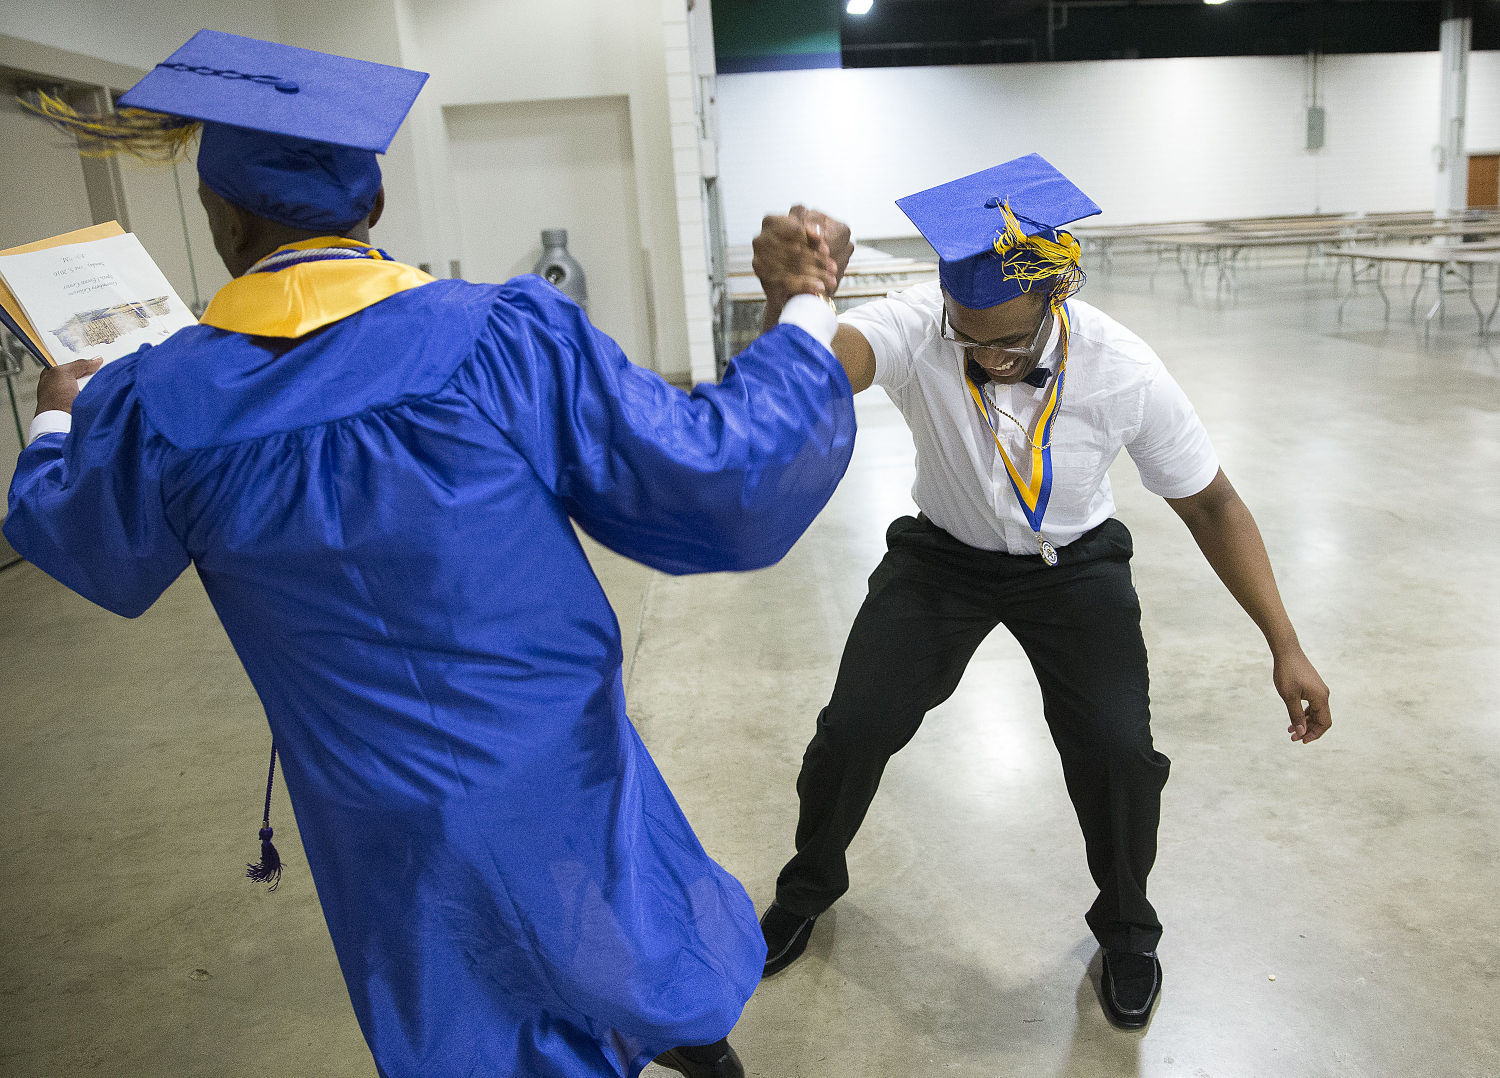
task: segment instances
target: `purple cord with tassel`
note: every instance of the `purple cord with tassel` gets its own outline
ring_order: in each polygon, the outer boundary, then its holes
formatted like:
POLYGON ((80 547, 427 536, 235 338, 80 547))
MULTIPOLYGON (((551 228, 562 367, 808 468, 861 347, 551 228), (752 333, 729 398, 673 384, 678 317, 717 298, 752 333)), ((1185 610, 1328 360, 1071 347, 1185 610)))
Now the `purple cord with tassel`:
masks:
POLYGON ((279 885, 282 872, 281 860, 278 852, 272 842, 273 832, 269 820, 270 805, 276 764, 277 750, 273 740, 268 778, 263 824, 259 832, 261 843, 261 858, 259 862, 247 864, 246 878, 256 882, 269 883, 268 891, 275 891, 279 885))

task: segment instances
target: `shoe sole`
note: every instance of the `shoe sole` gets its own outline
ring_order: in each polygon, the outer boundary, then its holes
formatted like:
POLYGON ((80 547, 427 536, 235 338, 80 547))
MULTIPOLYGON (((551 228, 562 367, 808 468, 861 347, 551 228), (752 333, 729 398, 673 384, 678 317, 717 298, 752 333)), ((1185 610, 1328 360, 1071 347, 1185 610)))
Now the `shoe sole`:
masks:
POLYGON ((1140 1017, 1126 1018, 1106 1009, 1106 1017, 1115 1027, 1124 1030, 1136 1030, 1144 1028, 1149 1024, 1151 1014, 1150 1010, 1140 1017))
POLYGON ((763 969, 762 980, 780 973, 801 957, 805 950, 812 928, 818 919, 814 917, 809 919, 788 941, 786 945, 774 956, 769 956, 763 969))
MULTIPOLYGON (((706 1066, 717 1066, 726 1060, 722 1058, 713 1064, 696 1064, 686 1059, 679 1054, 675 1048, 656 1057, 652 1062, 657 1065, 684 1075, 690 1075, 694 1073, 694 1069, 706 1066)), ((738 1073, 743 1074, 742 1066, 731 1048, 727 1058, 734 1064, 739 1064, 741 1068, 738 1073)))

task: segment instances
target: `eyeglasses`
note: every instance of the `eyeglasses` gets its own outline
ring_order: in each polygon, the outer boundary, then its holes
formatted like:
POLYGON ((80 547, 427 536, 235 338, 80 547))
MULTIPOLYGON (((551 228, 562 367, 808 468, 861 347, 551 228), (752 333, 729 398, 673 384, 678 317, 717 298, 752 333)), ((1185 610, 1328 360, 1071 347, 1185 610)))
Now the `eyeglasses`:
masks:
POLYGON ((1031 358, 1037 354, 1045 342, 1052 326, 1052 312, 1050 307, 1045 311, 1029 343, 1023 346, 1006 345, 993 341, 986 342, 975 340, 955 329, 950 328, 945 304, 942 312, 940 333, 943 339, 966 348, 973 348, 995 352, 1006 356, 1020 358, 1031 358))

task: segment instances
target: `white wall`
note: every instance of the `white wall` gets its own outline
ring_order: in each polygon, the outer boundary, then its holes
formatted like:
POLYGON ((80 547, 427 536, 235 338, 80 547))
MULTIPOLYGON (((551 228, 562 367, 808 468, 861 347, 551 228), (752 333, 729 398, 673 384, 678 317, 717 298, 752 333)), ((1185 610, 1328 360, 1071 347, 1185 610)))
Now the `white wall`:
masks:
MULTIPOLYGON (((720 76, 721 170, 730 243, 748 243, 764 214, 804 200, 848 220, 857 236, 905 236, 916 234, 893 200, 1024 153, 1039 152, 1084 189, 1106 211, 1094 223, 1123 223, 1327 211, 1431 209, 1436 175, 1431 153, 1439 125, 1439 60, 1436 52, 1323 57, 1320 95, 1327 112, 1327 145, 1317 153, 1305 150, 1306 60, 1300 57, 1203 58, 927 68, 820 70, 720 76)), ((1468 146, 1500 146, 1500 52, 1472 54, 1468 98, 1468 146)))

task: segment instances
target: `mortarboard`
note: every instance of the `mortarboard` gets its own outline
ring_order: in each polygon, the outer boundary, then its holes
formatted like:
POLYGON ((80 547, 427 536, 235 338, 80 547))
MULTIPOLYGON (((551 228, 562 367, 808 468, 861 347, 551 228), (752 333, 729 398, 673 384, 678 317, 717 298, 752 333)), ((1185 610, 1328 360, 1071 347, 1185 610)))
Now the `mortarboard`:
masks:
POLYGON ((941 285, 957 302, 971 309, 987 309, 1026 293, 1035 281, 1074 274, 1081 284, 1081 272, 1077 268, 1077 244, 1069 234, 1057 231, 1065 224, 1102 212, 1098 206, 1040 155, 1031 154, 898 200, 897 204, 939 254, 941 285))
POLYGON ((201 179, 216 193, 253 214, 304 230, 341 230, 368 216, 381 182, 376 154, 385 151, 428 77, 425 73, 209 30, 201 30, 119 99, 119 105, 203 121, 204 128, 198 163, 201 179))

